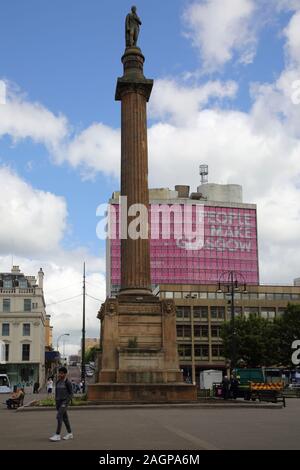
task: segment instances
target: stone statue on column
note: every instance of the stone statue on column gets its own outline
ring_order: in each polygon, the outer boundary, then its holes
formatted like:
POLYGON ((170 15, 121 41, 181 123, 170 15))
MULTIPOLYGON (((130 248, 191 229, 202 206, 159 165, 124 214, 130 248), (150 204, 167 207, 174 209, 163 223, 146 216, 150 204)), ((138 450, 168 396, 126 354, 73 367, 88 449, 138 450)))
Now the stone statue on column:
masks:
POLYGON ((142 23, 136 12, 136 7, 132 5, 131 12, 126 17, 125 31, 126 33, 126 47, 136 47, 140 29, 140 26, 142 23))

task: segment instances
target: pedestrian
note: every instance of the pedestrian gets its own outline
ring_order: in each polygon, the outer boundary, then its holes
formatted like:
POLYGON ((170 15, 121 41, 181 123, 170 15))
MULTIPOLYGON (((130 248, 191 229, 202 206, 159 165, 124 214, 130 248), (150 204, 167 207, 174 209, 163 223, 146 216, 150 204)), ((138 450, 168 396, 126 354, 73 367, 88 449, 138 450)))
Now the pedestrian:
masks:
POLYGON ((233 375, 231 376, 230 385, 230 392, 231 398, 236 399, 238 396, 238 392, 239 382, 237 378, 233 375))
POLYGON ((225 401, 226 400, 229 398, 229 390, 230 384, 229 380, 227 376, 224 376, 223 380, 222 381, 222 395, 225 401))
POLYGON ((72 399, 73 393, 72 386, 71 382, 67 379, 67 371, 66 367, 60 367, 58 372, 58 379, 56 383, 55 395, 57 415, 57 426, 56 433, 49 439, 52 441, 61 441, 61 433, 62 423, 64 422, 67 430, 67 434, 62 438, 65 440, 73 439, 73 435, 70 424, 67 412, 68 405, 69 405, 72 399))
POLYGON ((33 393, 36 394, 39 392, 40 385, 39 382, 35 382, 34 385, 33 389, 33 393))
POLYGON ((53 381, 51 377, 50 377, 47 382, 47 392, 48 394, 52 394, 53 388, 53 381))

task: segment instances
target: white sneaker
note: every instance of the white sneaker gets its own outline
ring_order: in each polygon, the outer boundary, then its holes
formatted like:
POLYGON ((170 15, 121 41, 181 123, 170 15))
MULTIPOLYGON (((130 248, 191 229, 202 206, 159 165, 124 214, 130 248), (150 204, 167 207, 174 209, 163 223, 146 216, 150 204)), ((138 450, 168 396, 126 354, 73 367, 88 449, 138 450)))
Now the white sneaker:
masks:
POLYGON ((61 440, 61 436, 57 434, 54 434, 53 436, 48 439, 51 441, 59 441, 61 440))
POLYGON ((63 438, 65 440, 73 439, 73 434, 71 433, 66 434, 63 438))

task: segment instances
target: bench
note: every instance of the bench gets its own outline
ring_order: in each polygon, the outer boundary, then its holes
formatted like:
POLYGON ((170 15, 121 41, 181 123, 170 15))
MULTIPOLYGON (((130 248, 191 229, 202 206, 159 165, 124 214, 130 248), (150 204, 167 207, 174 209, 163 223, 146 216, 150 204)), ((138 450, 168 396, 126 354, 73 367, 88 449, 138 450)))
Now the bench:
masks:
POLYGON ((14 399, 10 399, 8 400, 9 404, 7 404, 7 408, 12 409, 16 409, 22 406, 23 406, 24 402, 24 394, 18 398, 14 399))

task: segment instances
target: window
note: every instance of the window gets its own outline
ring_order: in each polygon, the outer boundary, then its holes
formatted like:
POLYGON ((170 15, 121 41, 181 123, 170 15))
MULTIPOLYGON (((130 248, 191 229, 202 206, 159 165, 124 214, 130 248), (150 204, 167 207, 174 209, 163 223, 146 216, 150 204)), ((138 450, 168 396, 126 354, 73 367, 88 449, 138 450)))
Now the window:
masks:
POLYGON ((38 303, 32 303, 32 309, 37 309, 38 307, 38 303))
POLYGON ((177 325, 177 337, 182 338, 190 338, 191 336, 191 326, 189 325, 177 325))
POLYGON ((275 312, 276 312, 275 308, 262 308, 261 311, 261 317, 265 319, 270 320, 272 321, 275 317, 275 312))
POLYGON ((208 326, 194 325, 194 336, 197 337, 202 337, 207 338, 208 336, 208 326))
POLYGON ((9 360, 9 344, 6 343, 5 346, 5 361, 8 362, 9 360))
POLYGON ((32 308, 31 299, 24 299, 24 311, 26 312, 30 312, 32 308))
MULTIPOLYGON (((234 313, 235 317, 240 317, 242 313, 242 308, 240 307, 235 307, 234 309, 234 313)), ((227 310, 227 317, 230 318, 231 318, 231 308, 230 306, 227 310)))
POLYGON ((217 292, 216 294, 216 298, 218 299, 222 299, 221 300, 225 298, 225 294, 222 292, 217 292))
POLYGON ((174 292, 174 298, 177 299, 179 298, 180 300, 182 297, 182 293, 180 292, 174 292))
POLYGON ((280 317, 282 317, 286 312, 287 311, 286 308, 278 308, 278 312, 277 316, 280 317))
POLYGON ((223 357, 224 353, 223 350, 223 346, 221 345, 214 345, 212 348, 212 356, 216 358, 218 358, 223 357))
POLYGON ((216 299, 216 292, 209 292, 208 295, 208 299, 216 299))
POLYGON ((29 361, 30 359, 30 345, 28 344, 23 344, 22 347, 22 361, 29 361))
POLYGON ((207 320, 208 318, 208 307, 202 306, 194 306, 193 311, 194 319, 198 319, 207 320))
POLYGON ((23 326, 23 336, 30 336, 30 323, 24 323, 23 326))
POLYGON ((207 292, 199 292, 199 298, 202 299, 207 299, 208 297, 207 292))
POLYGON ((191 357, 191 345, 183 344, 178 346, 178 352, 181 359, 190 359, 191 357))
POLYGON ((208 359, 209 353, 209 346, 207 345, 202 345, 196 344, 194 347, 195 357, 199 359, 200 358, 204 359, 208 359))
POLYGON ((176 309, 176 314, 178 319, 190 319, 191 317, 191 308, 188 306, 177 306, 176 309))
POLYGON ((220 337, 220 330, 221 330, 219 326, 212 326, 211 329, 211 335, 213 338, 217 338, 220 337))
POLYGON ((225 309, 226 308, 217 306, 215 307, 211 307, 211 319, 216 320, 224 320, 225 316, 225 309))
POLYGON ((266 293, 266 299, 269 300, 274 300, 274 294, 272 293, 266 293))
POLYGON ((10 324, 8 323, 3 323, 2 326, 2 336, 9 336, 10 334, 10 324))
POLYGON ((250 315, 254 316, 258 316, 259 311, 258 307, 245 307, 244 310, 244 316, 247 320, 250 316, 250 315))
POLYGON ((11 302, 10 304, 10 299, 3 299, 3 312, 10 312, 11 302))
POLYGON ((28 287, 27 280, 25 279, 20 279, 19 282, 19 288, 26 289, 28 287))
POLYGON ((12 287, 12 280, 10 279, 4 279, 3 284, 4 289, 11 289, 12 287))
POLYGON ((165 298, 169 299, 173 299, 173 292, 165 292, 165 298))

